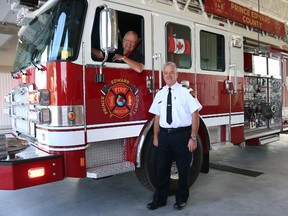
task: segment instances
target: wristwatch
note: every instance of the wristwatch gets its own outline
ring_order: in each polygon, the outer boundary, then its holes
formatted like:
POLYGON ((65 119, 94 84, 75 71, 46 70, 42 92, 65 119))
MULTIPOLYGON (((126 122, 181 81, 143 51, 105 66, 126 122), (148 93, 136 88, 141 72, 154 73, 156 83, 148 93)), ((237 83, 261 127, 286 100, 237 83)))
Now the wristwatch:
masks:
POLYGON ((197 136, 193 135, 191 135, 191 139, 194 141, 198 140, 197 139, 197 136))

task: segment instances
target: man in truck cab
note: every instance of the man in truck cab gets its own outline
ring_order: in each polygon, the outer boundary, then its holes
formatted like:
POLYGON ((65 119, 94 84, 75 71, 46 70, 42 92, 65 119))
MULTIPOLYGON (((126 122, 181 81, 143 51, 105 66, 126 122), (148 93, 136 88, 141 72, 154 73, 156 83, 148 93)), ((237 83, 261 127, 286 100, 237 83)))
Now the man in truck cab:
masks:
MULTIPOLYGON (((109 56, 108 61, 119 62, 123 62, 129 65, 135 72, 140 73, 143 71, 144 67, 144 60, 142 54, 136 50, 139 44, 138 37, 137 33, 133 31, 128 31, 125 35, 122 42, 122 47, 117 50, 112 59, 109 56)), ((102 51, 98 49, 94 48, 92 48, 92 54, 98 59, 103 59, 104 55, 102 51)))

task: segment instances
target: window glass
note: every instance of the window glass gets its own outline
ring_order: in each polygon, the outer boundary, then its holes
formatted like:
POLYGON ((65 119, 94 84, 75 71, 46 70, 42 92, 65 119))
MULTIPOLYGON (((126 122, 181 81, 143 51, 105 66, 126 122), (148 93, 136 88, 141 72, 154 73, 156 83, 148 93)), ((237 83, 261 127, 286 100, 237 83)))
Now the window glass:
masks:
POLYGON ((253 55, 252 58, 252 70, 254 74, 267 75, 267 59, 266 57, 253 55))
POLYGON ((268 58, 268 75, 270 76, 277 77, 281 77, 280 60, 276 59, 268 58))
MULTIPOLYGON (((138 62, 145 63, 144 56, 145 56, 144 49, 144 18, 139 15, 124 12, 120 11, 117 11, 118 21, 118 48, 114 53, 110 53, 108 58, 108 62, 113 62, 113 56, 117 53, 122 55, 124 51, 123 44, 123 39, 125 35, 128 31, 132 31, 136 33, 139 38, 135 41, 129 40, 125 42, 134 46, 132 51, 124 55, 138 62)), ((103 7, 98 7, 95 14, 93 28, 91 38, 92 50, 91 54, 94 61, 102 61, 103 59, 102 57, 96 56, 94 50, 100 50, 100 46, 99 23, 99 19, 100 13, 103 7)), ((120 63, 125 63, 121 61, 120 63)))
POLYGON ((222 35, 217 34, 205 31, 200 31, 200 66, 202 70, 221 71, 225 71, 225 45, 224 36, 222 35))
POLYGON ((192 63, 191 62, 191 41, 190 34, 191 36, 191 31, 189 27, 173 23, 167 23, 166 26, 166 57, 167 61, 175 62, 178 68, 190 68, 192 63))
POLYGON ((63 0, 57 2, 50 8, 34 18, 31 23, 20 32, 14 64, 14 70, 28 66, 30 62, 39 63, 37 62, 75 60, 78 54, 80 45, 80 41, 87 5, 84 1, 72 0, 63 0))

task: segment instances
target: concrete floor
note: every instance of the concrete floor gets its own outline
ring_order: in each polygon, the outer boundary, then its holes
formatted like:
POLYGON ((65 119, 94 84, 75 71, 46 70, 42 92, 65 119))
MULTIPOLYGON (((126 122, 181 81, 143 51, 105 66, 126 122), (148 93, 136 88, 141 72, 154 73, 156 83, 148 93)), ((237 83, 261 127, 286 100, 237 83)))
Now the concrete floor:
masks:
POLYGON ((252 177, 245 175, 228 172, 215 169, 211 169, 209 174, 201 174, 194 185, 190 190, 190 196, 188 205, 181 211, 177 211, 173 209, 174 197, 169 198, 167 206, 161 208, 154 211, 146 210, 146 204, 152 200, 152 193, 144 188, 137 179, 134 173, 128 173, 100 180, 84 179, 76 179, 68 178, 63 181, 15 191, 0 191, 0 215, 3 216, 9 215, 14 216, 75 216, 73 215, 94 216, 122 216, 163 215, 167 216, 172 215, 217 216, 286 216, 288 211, 288 135, 281 135, 280 141, 257 147, 247 147, 243 150, 238 147, 232 147, 211 153, 211 162, 259 172, 263 172, 263 174, 257 177, 252 177))

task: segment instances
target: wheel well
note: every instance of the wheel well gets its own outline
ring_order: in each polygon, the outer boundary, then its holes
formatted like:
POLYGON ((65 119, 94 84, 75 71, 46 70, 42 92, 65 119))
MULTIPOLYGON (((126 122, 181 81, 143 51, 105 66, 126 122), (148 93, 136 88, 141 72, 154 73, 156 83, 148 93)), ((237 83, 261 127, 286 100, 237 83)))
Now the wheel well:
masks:
MULTIPOLYGON (((199 121, 199 126, 198 135, 201 137, 203 149, 203 161, 202 165, 201 172, 206 173, 210 172, 209 171, 209 158, 210 142, 210 138, 208 130, 202 118, 200 116, 199 121)), ((141 167, 141 155, 144 143, 153 128, 154 118, 151 118, 153 119, 149 120, 142 130, 137 141, 137 149, 136 162, 136 166, 137 168, 141 167)))
POLYGON ((202 140, 203 152, 203 161, 201 169, 202 174, 203 173, 208 173, 209 171, 209 151, 211 146, 210 145, 210 138, 208 130, 202 118, 200 116, 199 121, 199 126, 198 133, 202 140))
MULTIPOLYGON (((142 134, 141 137, 145 137, 142 147, 141 151, 139 151, 140 155, 140 166, 137 166, 135 171, 137 177, 143 186, 150 190, 154 191, 157 184, 157 169, 156 148, 153 144, 153 128, 149 126, 149 130, 147 129, 147 133, 142 134)), ((189 188, 192 186, 198 177, 200 172, 202 171, 203 159, 204 158, 202 140, 200 136, 197 137, 198 143, 198 147, 193 153, 193 159, 190 164, 187 182, 189 188)), ((177 169, 176 165, 176 171, 171 167, 169 193, 170 195, 175 194, 178 190, 179 185, 179 181, 177 169)))
POLYGON ((153 128, 154 118, 151 118, 143 128, 140 134, 136 143, 137 143, 136 160, 136 167, 139 168, 141 167, 141 156, 143 147, 146 139, 148 138, 149 134, 153 128))
POLYGON ((198 133, 200 136, 202 140, 203 148, 204 153, 208 153, 210 149, 210 138, 208 130, 202 118, 200 116, 199 121, 199 126, 198 133))

